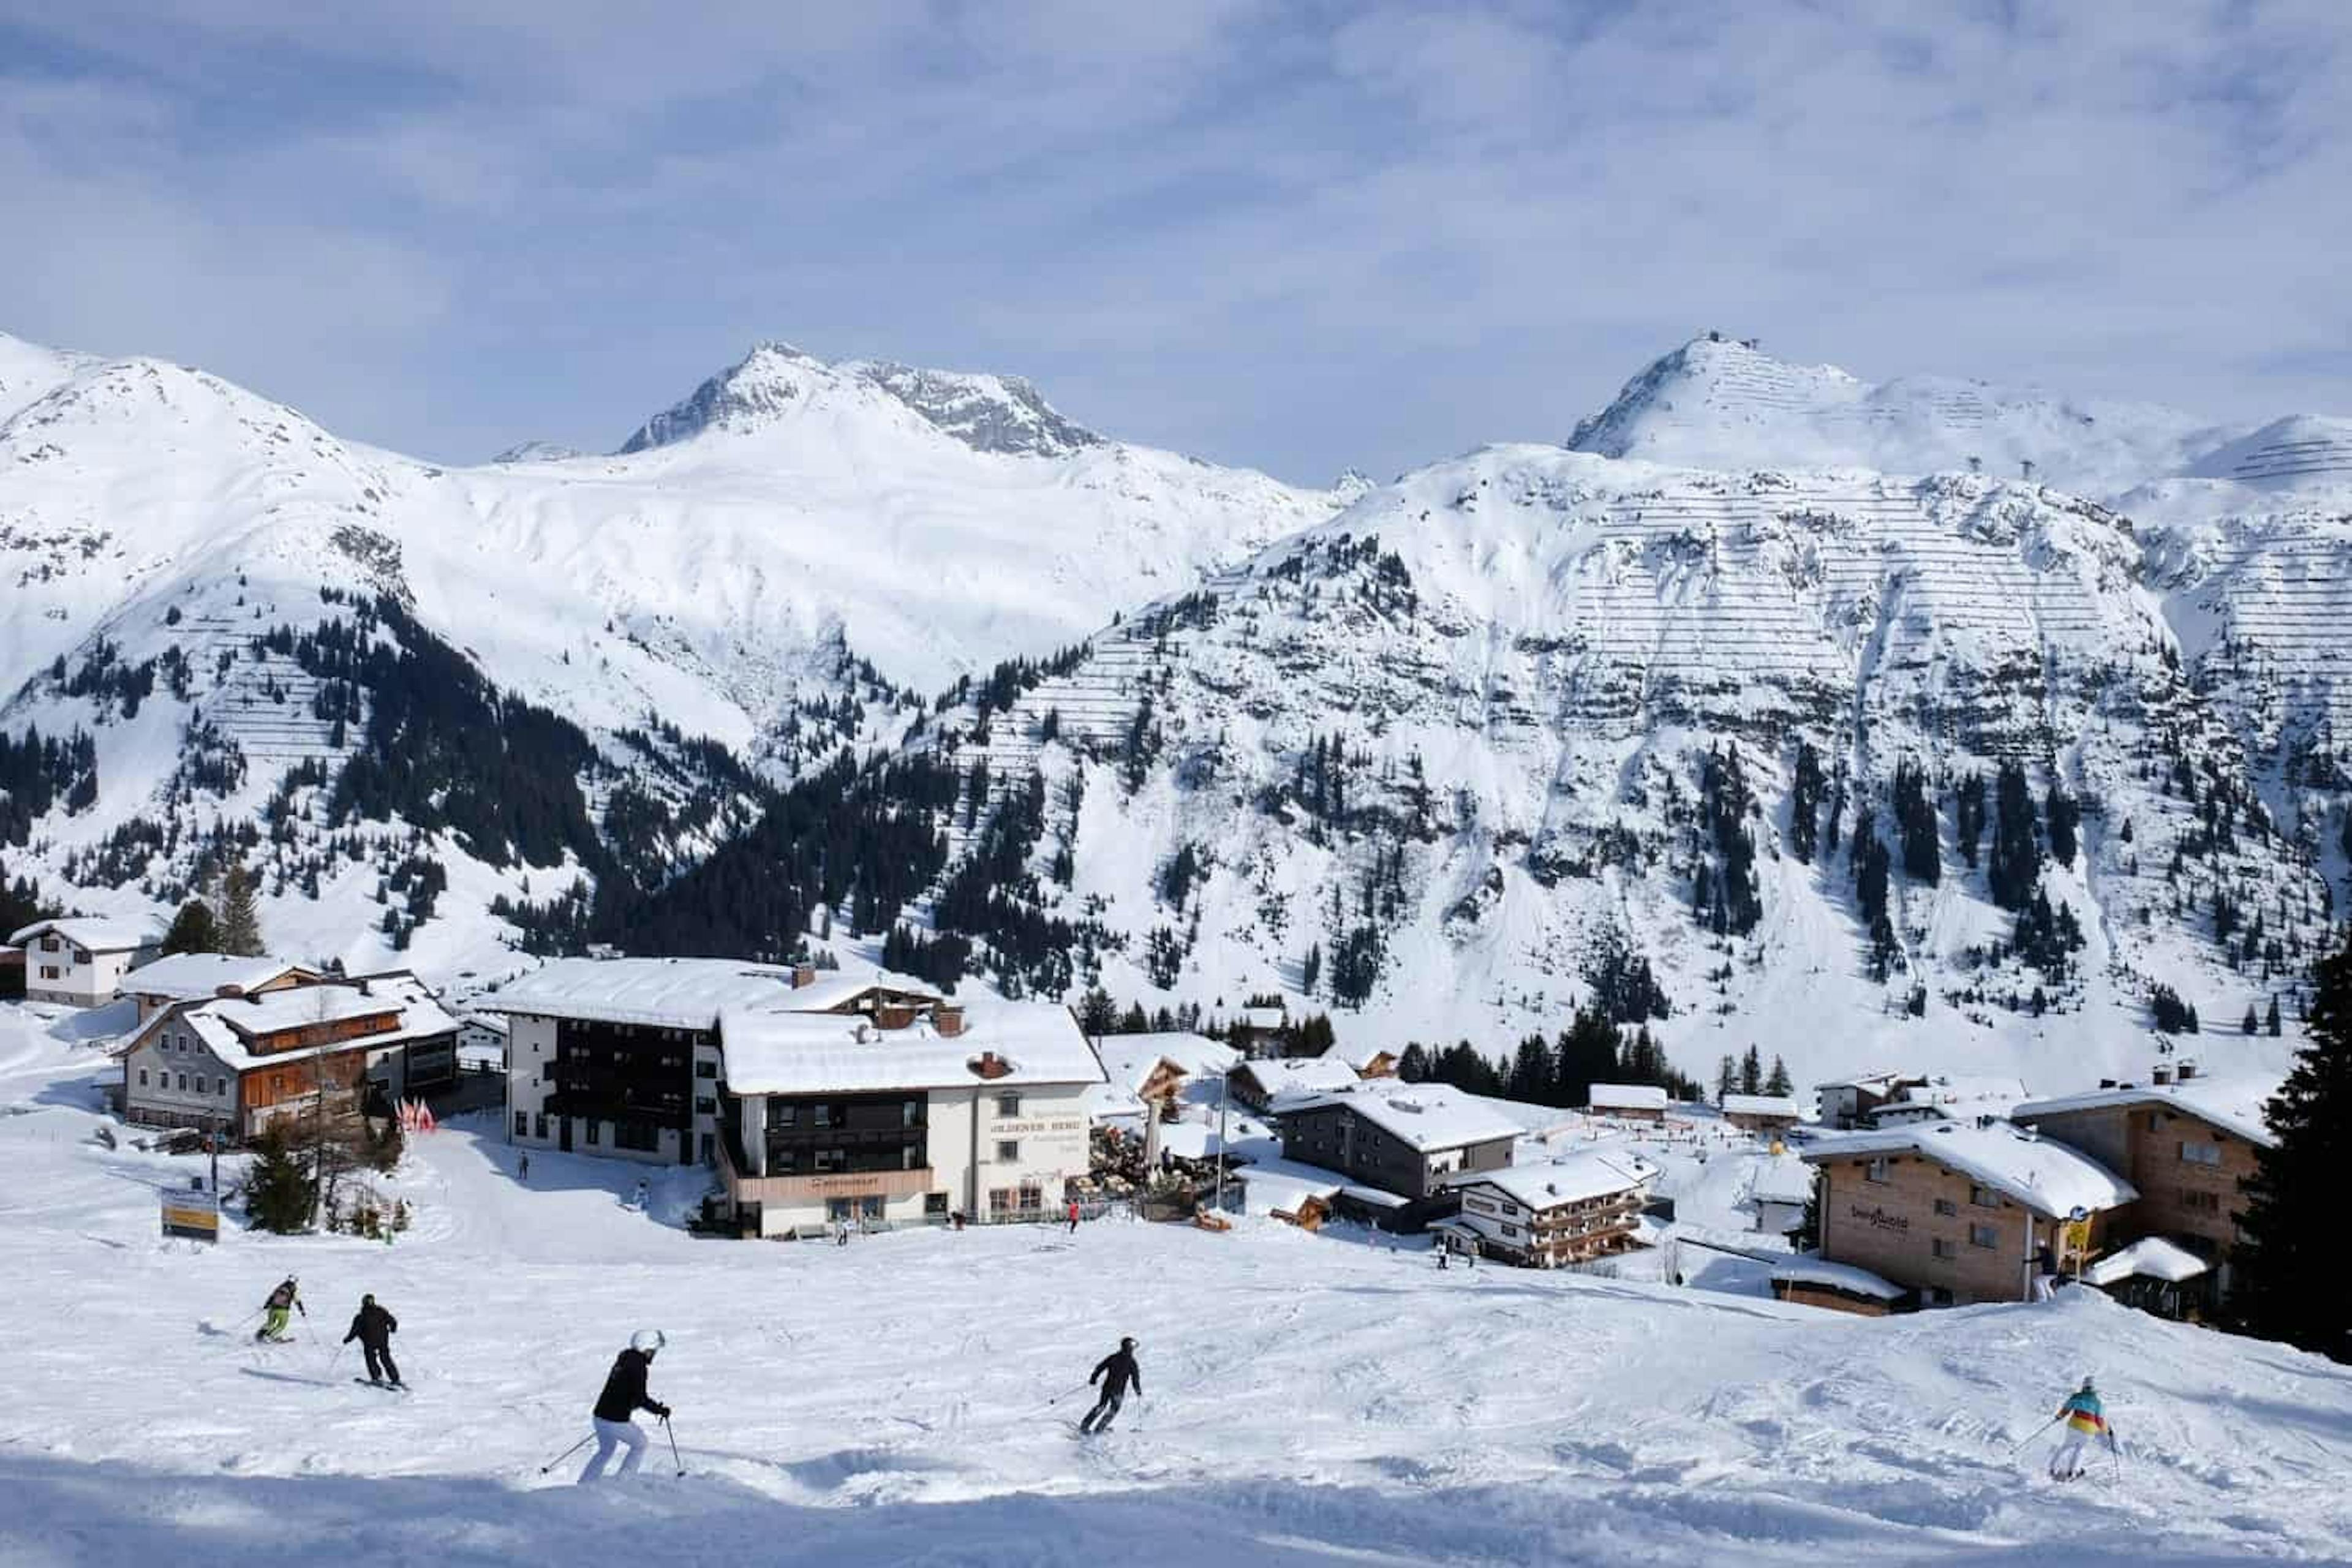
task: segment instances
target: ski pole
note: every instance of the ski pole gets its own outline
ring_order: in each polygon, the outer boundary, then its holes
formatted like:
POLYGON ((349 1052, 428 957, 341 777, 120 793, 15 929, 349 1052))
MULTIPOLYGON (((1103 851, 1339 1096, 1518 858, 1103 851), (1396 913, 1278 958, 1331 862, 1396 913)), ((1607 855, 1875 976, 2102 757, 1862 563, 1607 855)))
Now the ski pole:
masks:
POLYGON ((2053 1417, 2023 1437, 2013 1440, 2010 1446, 2013 1453, 2056 1425, 2064 1418, 2065 1413, 2062 1412, 2059 1415, 2053 1417))
POLYGON ((1093 1384, 1087 1384, 1074 1386, 1050 1397, 1046 1402, 1047 1407, 1056 1405, 1063 1399, 1071 1397, 1092 1392, 1093 1384))
POLYGON ((677 1469, 677 1475, 682 1479, 686 1473, 676 1443, 674 1432, 668 1415, 665 1415, 661 1419, 664 1429, 673 1451, 673 1458, 677 1469))
POLYGON ((540 1468, 540 1474, 545 1475, 594 1438, 595 1434, 592 1432, 540 1468))

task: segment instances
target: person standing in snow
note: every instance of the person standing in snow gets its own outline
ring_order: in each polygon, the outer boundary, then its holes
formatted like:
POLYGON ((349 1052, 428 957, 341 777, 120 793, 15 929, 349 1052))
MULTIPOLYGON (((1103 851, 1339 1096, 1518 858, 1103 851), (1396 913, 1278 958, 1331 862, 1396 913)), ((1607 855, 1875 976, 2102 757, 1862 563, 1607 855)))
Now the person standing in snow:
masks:
POLYGON ((646 1210, 649 1199, 649 1184, 646 1179, 641 1177, 636 1185, 634 1202, 634 1206, 641 1211, 646 1210))
POLYGON ((527 1183, 529 1178, 530 1163, 528 1153, 520 1154, 517 1171, 518 1180, 527 1183))
POLYGON ((394 1389, 403 1386, 401 1375, 389 1350, 389 1337, 399 1328, 394 1316, 378 1303, 373 1294, 365 1294, 342 1342, 347 1344, 356 1338, 362 1344, 370 1383, 388 1382, 394 1389))
POLYGON ((255 1335, 256 1340, 284 1343, 290 1336, 286 1332, 289 1312, 299 1310, 307 1320, 307 1309, 299 1300, 298 1277, 289 1274, 269 1295, 265 1301, 265 1321, 255 1335))
POLYGON ((578 1480, 583 1485, 600 1479, 616 1445, 627 1447, 617 1473, 625 1477, 638 1469, 648 1437, 632 1418, 635 1409, 646 1409, 667 1423, 670 1407, 652 1399, 647 1391, 647 1374, 654 1357, 667 1342, 659 1330, 639 1330, 616 1358, 592 1415, 597 1447, 578 1480))
POLYGON ((2074 1480, 2083 1473, 2083 1452, 2085 1446, 2103 1436, 2113 1450, 2116 1439, 2105 1417, 2092 1378, 2085 1376, 2080 1389, 2061 1405, 2056 1418, 2065 1421, 2064 1437, 2053 1453, 2048 1469, 2053 1479, 2074 1480))
POLYGON ((1100 1361, 1088 1378, 1089 1384, 1100 1383, 1101 1394, 1097 1403, 1080 1424, 1080 1434, 1098 1434, 1108 1430, 1130 1387, 1139 1399, 1142 1394, 1139 1368, 1133 1353, 1137 1343, 1132 1336, 1123 1337, 1118 1349, 1100 1361))
POLYGON ((1073 1198, 1067 1202, 1066 1208, 1067 1234, 1074 1234, 1078 1227, 1080 1220, 1080 1206, 1076 1199, 1073 1198))

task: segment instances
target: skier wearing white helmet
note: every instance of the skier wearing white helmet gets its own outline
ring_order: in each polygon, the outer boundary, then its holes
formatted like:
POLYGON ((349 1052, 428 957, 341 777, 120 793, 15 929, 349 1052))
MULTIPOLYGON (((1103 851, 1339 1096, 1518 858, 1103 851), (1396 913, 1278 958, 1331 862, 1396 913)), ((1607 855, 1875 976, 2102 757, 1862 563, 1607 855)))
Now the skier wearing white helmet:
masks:
POLYGON ((583 1484, 600 1479, 615 1447, 626 1447, 618 1473, 625 1477, 638 1469, 648 1438, 631 1417, 637 1409, 646 1409, 666 1422, 671 1413, 668 1406, 651 1398, 647 1391, 647 1373, 653 1359, 667 1342, 659 1330, 640 1330, 616 1358, 592 1415, 597 1447, 579 1479, 583 1484))
POLYGON ((2073 1480, 2083 1475, 2083 1457, 2085 1447, 2104 1438, 2112 1451, 2116 1447, 2115 1433, 2105 1418, 2093 1377, 2085 1376, 2079 1390, 2063 1403, 2054 1420, 2063 1420, 2067 1426, 2063 1440, 2052 1455, 2048 1470, 2053 1479, 2073 1480))

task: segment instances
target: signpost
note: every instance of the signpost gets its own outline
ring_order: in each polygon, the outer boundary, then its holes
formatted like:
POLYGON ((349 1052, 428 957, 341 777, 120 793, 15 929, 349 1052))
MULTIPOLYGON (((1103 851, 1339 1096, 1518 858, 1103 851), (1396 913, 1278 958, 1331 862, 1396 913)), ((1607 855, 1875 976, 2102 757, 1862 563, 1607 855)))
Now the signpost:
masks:
POLYGON ((218 1239, 219 1208, 217 1194, 193 1187, 187 1190, 166 1190, 161 1194, 161 1221, 163 1235, 215 1243, 218 1239))

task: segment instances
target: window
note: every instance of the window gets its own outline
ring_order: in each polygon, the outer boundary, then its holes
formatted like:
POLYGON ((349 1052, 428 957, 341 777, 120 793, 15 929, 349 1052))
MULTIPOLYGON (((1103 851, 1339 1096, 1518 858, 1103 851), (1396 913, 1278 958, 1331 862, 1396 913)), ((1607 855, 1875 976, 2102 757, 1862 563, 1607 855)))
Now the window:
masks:
POLYGON ((1943 1216, 1956 1216, 1958 1211, 1957 1203, 1948 1198, 1936 1198, 1933 1205, 1935 1214, 1943 1216))
POLYGON ((613 1141, 614 1147, 638 1152, 655 1152, 659 1148, 660 1130, 655 1123, 642 1121, 614 1121, 613 1141))
POLYGON ((1871 1182, 1884 1184, 1890 1180, 1890 1160, 1885 1156, 1876 1156, 1867 1162, 1865 1171, 1866 1179, 1871 1182))
POLYGON ((543 1113, 537 1113, 534 1120, 535 1126, 534 1136, 542 1141, 548 1137, 548 1117, 543 1113))
POLYGON ((996 1161, 1000 1163, 1018 1163, 1020 1156, 1020 1142, 1015 1140, 1003 1140, 996 1143, 996 1161))
POLYGON ((945 1192, 933 1192, 924 1194, 924 1212, 927 1216, 944 1216, 950 1212, 950 1194, 945 1192))
POLYGON ((1512 1224, 1505 1223, 1499 1226, 1502 1235, 1507 1237, 1517 1238, 1520 1234, 1519 1227, 1512 1224))
POLYGON ((2197 1142, 2184 1142, 2179 1144, 2179 1158, 2181 1163, 2217 1167, 2221 1163, 2221 1152, 2218 1143, 2197 1142))
POLYGON ((601 1122, 593 1118, 587 1120, 585 1123, 585 1142, 591 1146, 597 1146, 601 1142, 601 1122))
POLYGON ((1002 1214, 1012 1209, 1014 1194, 1013 1189, 996 1188, 989 1191, 989 1205, 992 1213, 1002 1214))
POLYGON ((55 965, 42 965, 41 970, 41 977, 46 980, 55 981, 61 977, 61 973, 59 967, 55 965))
POLYGON ((1019 1188, 1019 1206, 1024 1211, 1037 1211, 1043 1208, 1043 1189, 1034 1182, 1024 1182, 1019 1188))
POLYGON ((1948 1239, 1940 1237, 1932 1239, 1931 1250, 1934 1257, 1939 1259, 1950 1260, 1957 1257, 1957 1248, 1954 1243, 1948 1239))
POLYGON ((715 1097, 698 1096, 695 1100, 695 1110, 698 1114, 714 1115, 717 1110, 715 1097))
POLYGON ((2220 1194, 2216 1193, 2183 1190, 2179 1194, 2182 1206, 2191 1212, 2217 1215, 2221 1213, 2220 1194))
POLYGON ((796 1169, 797 1152, 788 1147, 772 1151, 769 1162, 769 1170, 771 1174, 793 1174, 796 1169))
POLYGON ((845 1151, 836 1148, 824 1148, 814 1151, 812 1160, 812 1170, 821 1173, 843 1171, 845 1167, 845 1151))
POLYGON ((911 1171, 922 1168, 925 1158, 923 1152, 916 1144, 908 1144, 901 1147, 902 1170, 911 1171))
POLYGON ((902 1128, 912 1129, 921 1124, 925 1102, 918 1100, 908 1100, 901 1103, 902 1128))
POLYGON ((1935 1306, 1948 1306, 1953 1304, 1954 1297, 1949 1288, 1931 1287, 1927 1292, 1928 1304, 1935 1306))
POLYGON ((514 1114, 514 1136, 528 1136, 528 1113, 517 1110, 514 1114))
POLYGON ((1972 1247, 1987 1249, 1996 1248, 1999 1244, 1999 1228, 1990 1225, 1971 1224, 1969 1229, 1969 1240, 1972 1247))
POLYGON ((695 1067, 695 1077, 699 1079, 715 1079, 718 1075, 718 1062, 707 1059, 697 1060, 695 1067))
POLYGON ((772 1102, 770 1106, 770 1125, 776 1128, 790 1129, 797 1126, 797 1108, 794 1104, 772 1102))
POLYGON ((715 1146, 713 1134, 706 1132, 699 1135, 699 1159, 702 1163, 709 1165, 715 1163, 715 1146))
POLYGON ((1021 1113, 1021 1097, 1017 1092, 999 1093, 996 1099, 997 1115, 1001 1118, 1018 1118, 1021 1113))
POLYGON ((138 1074, 138 1080, 141 1086, 145 1087, 149 1082, 149 1076, 148 1069, 141 1068, 138 1074))
POLYGON ((184 1092, 187 1091, 189 1086, 188 1079, 188 1075, 184 1072, 177 1075, 178 1082, 177 1086, 180 1091, 184 1092))
POLYGON ((2000 1205, 2000 1195, 1992 1189, 1979 1184, 1971 1184, 1969 1201, 1975 1206, 1988 1208, 1998 1208, 2000 1205))
POLYGON ((813 1123, 816 1128, 830 1128, 835 1124, 832 1105, 820 1103, 813 1108, 813 1123))

